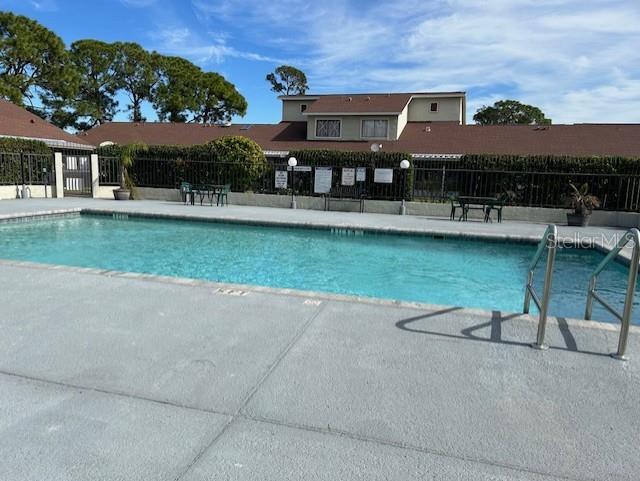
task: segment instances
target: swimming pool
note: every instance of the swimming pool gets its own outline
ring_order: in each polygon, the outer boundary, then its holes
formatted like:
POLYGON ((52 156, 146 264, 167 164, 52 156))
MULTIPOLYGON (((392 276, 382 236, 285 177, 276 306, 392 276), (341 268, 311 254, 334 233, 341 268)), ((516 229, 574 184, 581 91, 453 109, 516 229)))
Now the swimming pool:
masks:
MULTIPOLYGON (((0 258, 212 280, 226 282, 318 291, 515 312, 521 312, 527 267, 537 247, 531 244, 479 241, 341 231, 138 218, 120 220, 105 216, 83 215, 56 219, 0 224, 0 258)), ((594 250, 565 248, 558 250, 550 310, 550 315, 583 318, 588 278, 603 256, 594 250)), ((625 292, 627 269, 622 264, 613 263, 600 275, 599 292, 621 309, 625 292)), ((613 317, 595 305, 593 319, 611 321, 613 317)), ((544 273, 538 272, 535 279, 540 283, 544 273)))

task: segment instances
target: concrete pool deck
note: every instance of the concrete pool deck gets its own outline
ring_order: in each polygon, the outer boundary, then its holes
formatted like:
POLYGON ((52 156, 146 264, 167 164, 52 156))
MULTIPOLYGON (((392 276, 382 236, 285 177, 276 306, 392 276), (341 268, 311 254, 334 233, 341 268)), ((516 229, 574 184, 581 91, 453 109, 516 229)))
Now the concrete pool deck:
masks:
MULTIPOLYGON (((637 443, 640 438, 640 335, 633 328, 629 340, 630 362, 619 362, 607 356, 617 345, 618 326, 551 318, 548 328, 549 351, 539 352, 527 346, 535 339, 536 322, 528 316, 462 309, 373 302, 268 289, 228 289, 222 284, 0 261, 0 453, 0 479, 21 480, 188 480, 423 480, 633 480, 640 471, 637 443)), ((379 225, 395 229, 460 229, 466 233, 540 237, 545 225, 460 223, 420 218, 232 207, 223 209, 193 207, 157 202, 121 203, 83 199, 38 200, 0 202, 0 217, 88 208, 170 215, 188 214, 274 222, 285 220, 357 228, 379 225)), ((581 235, 598 236, 600 229, 577 230, 581 235)), ((561 229, 561 235, 572 236, 577 231, 561 229)))

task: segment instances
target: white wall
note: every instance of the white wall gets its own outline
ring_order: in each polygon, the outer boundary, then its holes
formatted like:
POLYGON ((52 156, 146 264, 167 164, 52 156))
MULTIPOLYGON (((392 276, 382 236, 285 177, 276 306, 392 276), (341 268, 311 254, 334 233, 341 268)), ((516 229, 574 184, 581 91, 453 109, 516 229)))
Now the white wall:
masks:
POLYGON ((423 97, 418 98, 414 97, 409 103, 408 114, 408 121, 412 122, 425 121, 450 121, 461 122, 461 115, 462 103, 460 98, 456 97, 445 97, 441 98, 435 97, 423 97), (438 102, 438 112, 430 112, 430 106, 432 102, 438 102))

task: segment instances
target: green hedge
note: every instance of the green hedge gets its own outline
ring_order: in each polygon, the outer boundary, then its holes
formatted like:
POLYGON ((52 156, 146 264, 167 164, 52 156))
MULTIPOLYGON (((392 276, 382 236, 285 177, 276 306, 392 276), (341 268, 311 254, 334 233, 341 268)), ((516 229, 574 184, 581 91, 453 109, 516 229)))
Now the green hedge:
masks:
MULTIPOLYGON (((465 155, 458 161, 446 164, 454 168, 476 170, 486 170, 540 172, 577 173, 583 173, 636 174, 640 173, 640 158, 587 156, 569 156, 547 155, 542 156, 524 155, 465 155)), ((441 161, 430 161, 435 162, 443 163, 441 161)))
POLYGON ((8 137, 0 138, 0 153, 23 153, 46 154, 51 154, 52 151, 44 142, 35 140, 24 139, 8 137))
MULTIPOLYGON (((189 146, 150 146, 135 159, 132 167, 127 170, 136 185, 144 187, 162 187, 177 188, 182 181, 194 183, 229 183, 234 191, 251 191, 261 178, 267 168, 267 163, 262 149, 252 140, 242 136, 224 136, 203 145, 189 146)), ((99 148, 98 155, 106 157, 120 157, 120 147, 116 145, 99 148)))
POLYGON ((0 138, 0 185, 15 185, 21 183, 23 179, 21 169, 24 164, 25 171, 24 173, 26 183, 31 178, 32 183, 36 184, 42 182, 42 168, 47 167, 51 172, 52 166, 52 151, 44 142, 32 140, 8 137, 0 138), (21 157, 26 157, 23 162, 21 161, 21 157), (28 171, 31 166, 31 173, 28 171))
POLYGON ((301 150, 289 152, 289 156, 296 157, 298 165, 321 166, 329 166, 336 167, 333 172, 333 186, 340 185, 340 167, 367 167, 366 185, 368 196, 372 198, 399 198, 403 197, 407 200, 411 200, 413 192, 414 173, 413 164, 410 154, 401 152, 376 152, 366 151, 358 152, 323 150, 301 150), (394 168, 394 184, 390 187, 384 184, 377 184, 373 182, 373 173, 375 168, 394 168), (410 167, 406 172, 406 179, 404 197, 402 193, 402 177, 399 165, 404 158, 410 161, 410 167))

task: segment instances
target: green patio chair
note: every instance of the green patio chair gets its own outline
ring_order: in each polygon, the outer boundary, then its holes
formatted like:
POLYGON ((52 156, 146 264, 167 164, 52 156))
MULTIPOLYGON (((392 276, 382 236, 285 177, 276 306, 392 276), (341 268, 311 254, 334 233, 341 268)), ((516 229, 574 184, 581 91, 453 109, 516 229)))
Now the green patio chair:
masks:
POLYGON ((230 185, 226 183, 219 191, 217 197, 217 205, 221 205, 224 206, 226 201, 226 203, 227 207, 228 205, 228 195, 230 191, 230 185))
POLYGON ((450 220, 455 220, 456 215, 456 211, 459 207, 462 211, 464 216, 464 208, 458 199, 458 195, 456 194, 449 194, 449 196, 448 196, 451 206, 450 216, 450 220))

